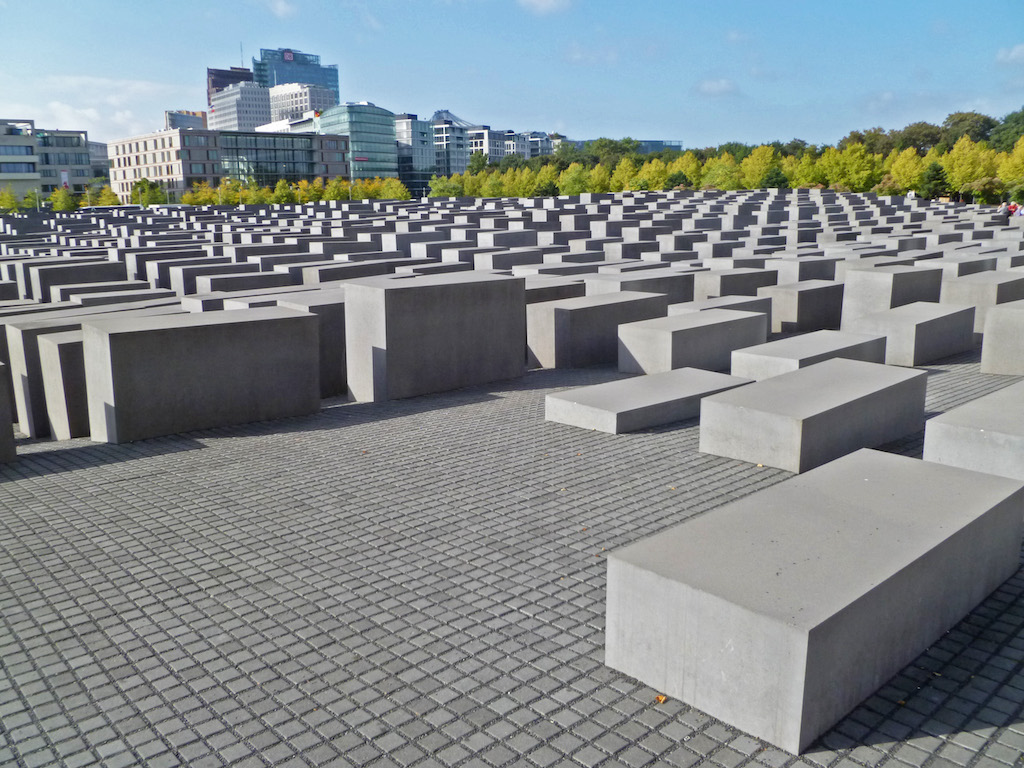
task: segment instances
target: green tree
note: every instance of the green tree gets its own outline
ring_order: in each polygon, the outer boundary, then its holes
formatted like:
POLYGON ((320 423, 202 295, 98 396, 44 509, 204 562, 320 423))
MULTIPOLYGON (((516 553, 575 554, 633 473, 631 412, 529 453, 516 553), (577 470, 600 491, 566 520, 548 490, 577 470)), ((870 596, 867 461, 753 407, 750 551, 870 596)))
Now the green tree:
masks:
POLYGON ((586 186, 586 191, 592 193, 606 193, 610 191, 611 183, 611 173, 605 165, 598 163, 588 172, 586 186))
POLYGON ((574 162, 560 173, 557 183, 560 195, 580 195, 587 190, 588 178, 589 174, 585 167, 580 163, 574 162))
POLYGON ((842 176, 839 183, 844 185, 853 191, 867 191, 881 179, 883 158, 879 155, 871 154, 863 144, 854 144, 849 146, 841 152, 842 176))
POLYGON ((973 141, 966 133, 954 144, 952 149, 944 156, 942 164, 951 190, 959 193, 965 185, 985 177, 994 175, 994 171, 986 174, 986 158, 983 146, 973 141))
POLYGON ((461 182, 461 178, 451 177, 439 177, 435 174, 431 178, 429 182, 430 190, 429 197, 460 197, 464 195, 463 187, 461 182))
POLYGON ((949 183, 943 166, 937 162, 933 162, 926 166, 922 174, 920 184, 917 190, 922 196, 931 199, 935 199, 946 196, 949 192, 949 183))
POLYGON ((998 167, 998 176, 1005 182, 1008 187, 1016 187, 1017 185, 1024 184, 1024 135, 1017 140, 1010 153, 1001 161, 998 167))
POLYGON ((759 188, 789 189, 790 185, 789 179, 780 166, 774 164, 765 174, 759 183, 759 188))
POLYGON ((141 178, 132 185, 129 202, 143 206, 167 203, 167 192, 157 183, 145 178, 141 178))
POLYGON ((615 140, 607 138, 601 138, 585 143, 584 152, 596 158, 596 162, 608 168, 617 168, 622 159, 637 153, 639 146, 639 142, 628 137, 619 140, 615 140))
POLYGON ((692 183, 688 176, 683 171, 675 171, 668 174, 666 181, 666 189, 675 189, 679 187, 691 187, 692 183))
POLYGON ((976 112, 956 112, 948 115, 942 125, 942 141, 948 146, 953 146, 965 135, 969 137, 972 142, 979 142, 987 139, 994 128, 998 125, 997 121, 990 117, 976 112))
POLYGON ((925 166, 923 161, 918 155, 917 150, 913 147, 909 147, 899 153, 889 168, 889 173, 892 183, 901 193, 911 189, 917 189, 920 185, 925 166))
POLYGON ((71 192, 65 186, 57 186, 48 198, 54 211, 70 211, 74 210, 78 207, 77 202, 71 192))
POLYGON ((668 178, 669 174, 668 167, 660 158, 654 158, 644 163, 640 168, 632 184, 632 189, 640 189, 639 183, 645 184, 645 189, 654 190, 663 190, 668 188, 668 178))
POLYGON ((700 160, 693 151, 687 151, 681 157, 674 161, 669 166, 670 173, 682 172, 688 177, 691 186, 695 188, 699 187, 701 180, 702 164, 700 160))
POLYGON ((488 163, 487 158, 482 151, 478 150, 472 153, 470 157, 467 170, 474 174, 478 174, 484 171, 487 167, 488 163))
POLYGON ((526 161, 524 157, 517 153, 511 153, 504 156, 499 163, 499 168, 503 174, 510 170, 523 168, 526 167, 526 161))
POLYGON ((34 189, 28 191, 24 196, 18 206, 23 210, 31 210, 40 209, 42 202, 42 198, 40 192, 34 189))
POLYGON ((533 194, 536 197, 545 197, 556 196, 558 193, 557 183, 558 175, 556 167, 550 164, 542 167, 536 176, 533 194))
POLYGON ((1005 190, 1005 186, 1000 179, 992 177, 984 177, 965 184, 961 192, 970 195, 975 202, 986 204, 994 204, 999 202, 1003 197, 1005 190))
POLYGON ((8 185, 0 191, 0 213, 11 213, 17 210, 18 206, 18 197, 14 194, 12 186, 8 185))
POLYGON ((761 145, 754 149, 740 164, 740 181, 744 188, 751 189, 760 188, 764 178, 771 169, 777 167, 778 160, 772 147, 761 145))
POLYGON ((480 195, 484 197, 495 198, 503 196, 505 192, 502 175, 499 169, 484 175, 480 190, 480 195))
POLYGON ((742 185, 740 177, 740 167, 732 155, 727 152, 719 156, 711 158, 704 164, 701 175, 701 185, 703 189, 711 188, 723 190, 733 190, 740 189, 742 185))
POLYGON ((993 128, 989 136, 989 144, 995 150, 1003 152, 1010 152, 1024 133, 1024 107, 1022 109, 1008 114, 1003 118, 999 125, 993 128))
POLYGON ((294 192, 291 187, 285 179, 279 179, 276 184, 273 192, 271 196, 271 203, 276 204, 290 204, 296 202, 296 197, 294 192))
POLYGON ((101 206, 116 206, 121 205, 121 201, 113 191, 110 185, 104 185, 99 192, 95 204, 101 206))
POLYGON ((396 200, 407 200, 411 199, 411 195, 407 187, 395 177, 384 179, 381 189, 381 199, 396 200))
POLYGON ((895 148, 901 151, 911 148, 916 149, 922 155, 942 141, 942 129, 938 126, 925 122, 916 122, 906 126, 895 134, 896 143, 895 148))
POLYGON ((624 157, 618 162, 611 177, 610 186, 610 191, 615 192, 632 189, 631 184, 638 171, 636 164, 629 157, 624 157))
POLYGON ((329 181, 325 187, 323 198, 321 199, 338 201, 351 199, 350 188, 351 186, 349 181, 341 177, 336 177, 329 181))

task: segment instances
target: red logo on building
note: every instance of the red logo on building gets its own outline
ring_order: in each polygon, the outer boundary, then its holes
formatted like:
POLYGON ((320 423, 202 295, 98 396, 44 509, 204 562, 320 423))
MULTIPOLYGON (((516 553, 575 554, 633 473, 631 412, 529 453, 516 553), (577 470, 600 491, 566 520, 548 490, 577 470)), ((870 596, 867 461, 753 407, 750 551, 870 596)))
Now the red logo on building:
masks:
POLYGON ((288 62, 294 61, 294 54, 291 50, 287 50, 283 52, 283 60, 288 62))

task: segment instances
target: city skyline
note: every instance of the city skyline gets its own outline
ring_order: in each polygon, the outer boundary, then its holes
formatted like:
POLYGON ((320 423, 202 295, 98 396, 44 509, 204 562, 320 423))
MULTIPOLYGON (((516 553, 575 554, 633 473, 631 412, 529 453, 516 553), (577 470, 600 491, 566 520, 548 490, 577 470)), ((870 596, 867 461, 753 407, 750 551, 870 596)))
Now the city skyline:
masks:
POLYGON ((0 117, 33 119, 40 127, 89 130, 90 138, 105 142, 162 128, 164 111, 205 109, 206 67, 249 66, 261 48, 288 48, 320 55, 322 63, 338 65, 341 101, 370 101, 393 112, 426 115, 445 108, 467 120, 500 129, 556 131, 578 140, 598 137, 679 140, 693 148, 737 141, 756 143, 797 138, 818 144, 835 143, 850 131, 877 126, 892 130, 920 120, 939 123, 952 111, 978 111, 998 118, 1024 105, 1024 38, 1020 26, 945 0, 927 4, 863 2, 853 11, 808 3, 730 2, 726 16, 719 5, 641 1, 626 6, 610 0, 382 0, 372 3, 355 0, 227 0, 214 4, 185 0, 174 7, 144 4, 131 7, 107 0, 87 5, 60 3, 43 28, 31 6, 0 0, 6 54, 0 62, 0 117))

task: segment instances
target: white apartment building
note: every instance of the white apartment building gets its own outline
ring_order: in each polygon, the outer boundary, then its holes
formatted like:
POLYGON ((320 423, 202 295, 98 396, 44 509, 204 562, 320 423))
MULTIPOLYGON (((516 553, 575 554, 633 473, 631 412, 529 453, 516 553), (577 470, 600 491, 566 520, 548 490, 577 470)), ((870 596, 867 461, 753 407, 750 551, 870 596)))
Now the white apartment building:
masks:
POLYGON ((310 111, 318 113, 337 105, 338 101, 334 91, 327 87, 300 83, 289 83, 271 87, 269 91, 271 118, 269 122, 274 122, 299 118, 305 113, 310 111))
POLYGON ((204 182, 214 187, 224 178, 255 181, 258 185, 273 187, 279 179, 295 182, 303 179, 349 177, 348 136, 303 134, 289 135, 234 131, 172 129, 124 139, 108 144, 111 186, 122 201, 129 203, 133 184, 143 178, 159 183, 167 192, 170 200, 175 201, 194 184, 204 182))
POLYGON ((483 125, 468 129, 469 151, 471 155, 478 151, 482 152, 489 162, 499 162, 506 155, 506 137, 509 131, 501 130, 492 130, 489 126, 483 125))
POLYGON ((222 90, 212 94, 210 110, 208 114, 208 127, 213 130, 252 131, 258 126, 271 122, 270 89, 248 82, 240 82, 228 86, 222 90))

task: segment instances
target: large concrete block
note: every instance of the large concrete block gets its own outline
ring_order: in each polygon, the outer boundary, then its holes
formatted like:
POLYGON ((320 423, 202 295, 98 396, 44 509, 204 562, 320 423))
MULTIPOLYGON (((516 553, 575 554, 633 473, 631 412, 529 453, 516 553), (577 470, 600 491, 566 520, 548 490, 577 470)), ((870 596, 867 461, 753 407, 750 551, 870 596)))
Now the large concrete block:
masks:
POLYGON ((1012 375, 1024 375, 1024 301, 1016 301, 990 308, 984 328, 980 369, 981 373, 1012 375))
POLYGON ((982 397, 929 419, 925 424, 924 460, 1000 475, 1024 481, 1024 382, 1020 382, 982 397))
POLYGON ((702 405, 699 451, 801 473, 858 449, 877 446, 923 429, 927 372, 848 359, 836 358, 705 399, 702 405))
POLYGON ((850 332, 885 337, 885 363, 892 365, 909 366, 923 365, 973 348, 975 307, 928 302, 917 302, 856 318, 847 326, 850 332))
POLYGON ((940 302, 958 305, 971 305, 976 307, 974 333, 983 333, 987 313, 996 305, 1015 301, 1024 300, 1024 274, 1013 272, 984 271, 943 280, 940 302))
POLYGON ((320 409, 317 318, 308 313, 277 307, 259 309, 149 317, 110 315, 84 321, 82 327, 91 437, 94 441, 119 443, 175 433, 313 413, 320 409))
POLYGON ((62 333, 52 333, 41 336, 38 341, 40 365, 42 373, 44 396, 50 433, 57 440, 66 440, 89 435, 89 419, 82 337, 81 329, 62 333))
POLYGON ((878 363, 885 363, 886 341, 885 335, 822 330, 733 351, 731 358, 731 374, 759 381, 803 368, 834 358, 843 358, 878 363))
POLYGON ((354 398, 364 402, 416 396, 521 376, 524 372, 526 328, 525 284, 522 278, 461 272, 450 274, 401 278, 376 277, 353 281, 346 285, 346 346, 348 386, 354 398))
POLYGON ((767 337, 767 316, 761 313, 722 309, 709 310, 668 316, 619 325, 618 366, 621 372, 651 374, 687 367, 718 371, 729 370, 732 351, 764 343, 767 337))
POLYGON ((749 383, 749 380, 695 368, 682 368, 677 370, 573 389, 545 396, 545 420, 583 428, 618 434, 666 424, 698 416, 702 397, 749 383))
POLYGON ((605 661, 609 666, 790 752, 800 752, 923 651, 1019 568, 1023 492, 1019 482, 875 451, 862 450, 617 551, 609 555, 605 661))
POLYGON ((580 367, 602 364, 616 364, 618 355, 618 328, 621 324, 665 316, 667 312, 667 300, 666 295, 631 291, 580 297, 532 304, 527 307, 527 342, 530 366, 551 368, 580 367))
POLYGON ((336 288, 285 295, 275 300, 278 306, 311 313, 318 318, 320 389, 321 399, 347 394, 345 339, 345 290, 336 288))
POLYGON ((778 273, 770 269, 727 269, 695 273, 694 292, 693 299, 699 300, 728 295, 744 295, 753 296, 757 294, 759 288, 769 285, 775 285, 778 281, 778 273))
POLYGON ((844 284, 840 282, 825 280, 809 280, 801 282, 762 287, 758 289, 758 295, 772 298, 772 333, 804 332, 828 329, 838 329, 841 323, 844 284))
POLYGON ((943 273, 941 269, 901 265, 849 270, 845 277, 842 326, 858 317, 919 301, 938 302, 941 294, 943 273))
POLYGON ((625 274, 599 274, 585 278, 586 290, 587 295, 593 295, 626 291, 634 291, 665 294, 670 304, 693 300, 694 288, 694 272, 682 272, 673 268, 660 268, 654 263, 646 263, 640 266, 655 268, 640 270, 637 274, 631 271, 625 274))
POLYGON ((13 400, 10 388, 10 376, 4 369, 8 368, 4 363, 0 363, 0 463, 9 463, 17 459, 13 427, 14 413, 12 405, 13 400))

